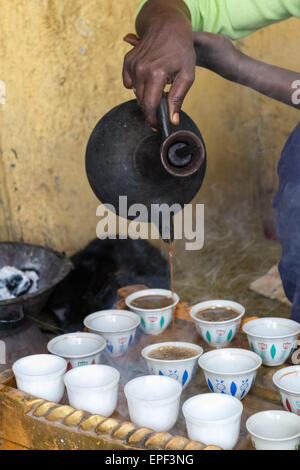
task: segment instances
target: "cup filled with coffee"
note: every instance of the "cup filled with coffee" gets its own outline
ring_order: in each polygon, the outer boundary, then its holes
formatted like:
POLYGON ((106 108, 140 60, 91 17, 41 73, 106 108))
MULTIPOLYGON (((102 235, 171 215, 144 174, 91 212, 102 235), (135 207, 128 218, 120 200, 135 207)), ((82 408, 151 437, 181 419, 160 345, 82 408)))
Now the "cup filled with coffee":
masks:
POLYGON ((158 335, 166 329, 172 320, 172 316, 179 299, 178 295, 166 289, 143 289, 128 296, 125 301, 128 308, 133 312, 139 315, 141 319, 141 327, 146 334, 158 335))
POLYGON ((213 300, 211 301, 202 302, 193 306, 190 312, 190 314, 194 321, 197 331, 206 342, 210 345, 219 348, 228 345, 235 336, 240 326, 241 320, 245 312, 245 308, 240 304, 232 301, 222 300, 213 300))
POLYGON ((185 388, 191 381, 197 369, 197 360, 203 353, 203 349, 196 344, 184 342, 174 342, 176 341, 153 344, 146 347, 140 352, 146 361, 150 373, 153 374, 163 376, 167 376, 176 380, 185 388))

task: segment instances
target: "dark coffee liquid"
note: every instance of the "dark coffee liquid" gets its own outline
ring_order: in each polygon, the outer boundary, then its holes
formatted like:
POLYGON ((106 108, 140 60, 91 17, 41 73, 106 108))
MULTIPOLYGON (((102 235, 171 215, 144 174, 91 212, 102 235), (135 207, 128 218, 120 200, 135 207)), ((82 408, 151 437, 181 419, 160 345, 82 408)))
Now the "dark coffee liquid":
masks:
POLYGON ((170 306, 174 303, 174 299, 173 298, 169 296, 159 295, 147 295, 137 298, 130 303, 133 307, 150 310, 164 308, 170 306))
MULTIPOLYGON (((174 278, 173 259, 173 248, 172 241, 170 238, 169 243, 169 256, 170 274, 170 284, 172 295, 173 297, 174 291, 174 278)), ((175 313, 176 311, 176 307, 174 307, 172 311, 172 325, 174 328, 175 322, 175 317, 176 317, 175 313)))
POLYGON ((149 358, 157 359, 162 360, 179 360, 191 358, 197 355, 197 351, 191 348, 186 347, 172 346, 161 346, 151 351, 148 355, 149 358))
POLYGON ((240 312, 239 312, 235 310, 230 307, 226 308, 227 307, 218 307, 214 308, 208 308, 198 311, 195 316, 199 319, 210 322, 214 322, 225 321, 233 319, 239 316, 240 312))

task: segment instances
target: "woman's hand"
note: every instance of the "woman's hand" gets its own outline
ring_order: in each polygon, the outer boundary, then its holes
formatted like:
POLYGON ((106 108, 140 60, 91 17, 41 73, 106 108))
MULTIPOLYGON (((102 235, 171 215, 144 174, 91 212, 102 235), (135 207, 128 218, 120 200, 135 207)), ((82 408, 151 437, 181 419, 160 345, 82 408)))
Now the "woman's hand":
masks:
POLYGON ((167 84, 172 84, 168 97, 171 123, 178 126, 179 120, 179 113, 184 99, 194 81, 196 65, 209 69, 230 80, 234 80, 238 72, 241 53, 237 50, 229 39, 220 35, 200 32, 192 33, 189 28, 180 28, 176 35, 172 29, 172 25, 167 22, 167 27, 161 28, 155 32, 148 31, 140 40, 133 34, 129 34, 123 39, 134 47, 125 57, 123 75, 124 84, 126 88, 134 88, 139 103, 149 124, 154 127, 156 126, 156 113, 164 89, 167 84))
POLYGON ((210 70, 227 79, 253 89, 265 95, 299 109, 299 102, 291 98, 295 95, 295 85, 300 79, 299 73, 279 68, 253 59, 239 51, 227 37, 210 33, 201 32, 193 33, 181 27, 181 32, 177 37, 174 31, 164 29, 154 34, 149 32, 139 41, 135 35, 127 35, 125 40, 135 47, 128 53, 125 59, 124 70, 124 83, 128 88, 135 87, 137 98, 150 125, 156 127, 156 111, 166 84, 171 82, 172 86, 169 95, 169 106, 171 122, 175 125, 179 123, 179 112, 183 101, 194 80, 195 66, 199 66, 210 70))

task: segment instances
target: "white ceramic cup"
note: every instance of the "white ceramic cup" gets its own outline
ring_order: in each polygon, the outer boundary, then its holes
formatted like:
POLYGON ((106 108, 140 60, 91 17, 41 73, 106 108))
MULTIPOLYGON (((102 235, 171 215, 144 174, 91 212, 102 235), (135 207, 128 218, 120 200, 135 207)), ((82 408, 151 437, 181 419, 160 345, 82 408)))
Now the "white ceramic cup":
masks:
POLYGON ((63 376, 67 367, 67 363, 63 358, 48 354, 40 354, 38 355, 32 355, 24 357, 18 360, 13 364, 12 368, 15 376, 18 389, 30 394, 44 399, 50 401, 58 402, 63 398, 64 388, 63 376))
POLYGON ((128 348, 134 341, 136 330, 140 323, 140 319, 139 316, 126 310, 104 310, 88 315, 84 320, 84 324, 89 331, 93 333, 100 334, 106 341, 106 352, 112 357, 118 357, 122 356, 127 352, 128 348))
POLYGON ((75 333, 71 333, 58 336, 49 341, 47 345, 47 348, 50 353, 64 358, 67 362, 67 370, 70 370, 71 368, 100 363, 101 353, 106 347, 106 340, 99 335, 83 332, 77 332, 75 333))
POLYGON ((235 336, 239 329, 242 318, 245 312, 245 308, 240 304, 232 301, 222 300, 212 300, 199 303, 193 306, 189 313, 194 320, 197 331, 204 340, 211 346, 218 348, 228 345, 235 336), (199 319, 196 315, 199 311, 212 308, 223 308, 231 308, 237 312, 237 316, 231 320, 211 322, 199 319))
POLYGON ((64 377, 64 381, 66 386, 70 405, 77 409, 85 410, 95 414, 99 414, 103 416, 108 417, 112 414, 116 407, 118 398, 118 386, 120 377, 120 373, 115 368, 105 365, 87 365, 89 366, 75 368, 67 372, 64 377))
POLYGON ((191 440, 195 440, 203 443, 207 445, 216 445, 225 450, 233 449, 238 440, 240 428, 240 424, 243 407, 241 403, 237 398, 224 394, 209 393, 207 394, 202 394, 192 397, 185 402, 182 409, 185 418, 188 435, 191 440))
POLYGON ((296 366, 292 366, 281 369, 276 372, 273 376, 273 382, 279 391, 281 396, 282 402, 286 410, 294 413, 300 416, 300 365, 296 366))
POLYGON ((249 321, 243 326, 243 330, 247 335, 249 343, 251 349, 261 357, 264 365, 271 366, 277 366, 283 364, 287 359, 292 351, 296 348, 298 335, 300 332, 300 324, 292 320, 283 318, 267 317, 249 321))
POLYGON ((128 308, 133 312, 139 315, 141 319, 141 327, 145 334, 157 335, 161 333, 168 327, 172 320, 172 314, 173 310, 179 301, 179 298, 177 294, 173 293, 173 297, 174 301, 172 305, 167 307, 156 309, 145 309, 134 307, 132 303, 135 299, 149 295, 161 295, 165 296, 172 297, 172 293, 170 290, 162 289, 144 289, 146 290, 141 290, 130 295, 124 300, 128 308))
POLYGON ((133 423, 141 427, 147 427, 158 432, 164 432, 170 430, 174 425, 178 416, 180 398, 182 387, 180 383, 168 377, 153 375, 148 375, 135 378, 127 383, 124 388, 124 392, 127 399, 130 418, 133 423))
POLYGON ((210 351, 202 355, 198 361, 199 365, 203 370, 208 386, 212 392, 219 393, 225 393, 233 396, 239 399, 243 399, 250 390, 255 381, 258 368, 262 365, 262 359, 255 353, 248 350, 237 348, 230 348, 226 349, 219 349, 210 351))
POLYGON ((150 373, 157 375, 170 377, 178 381, 184 389, 188 385, 194 376, 197 368, 197 360, 203 352, 202 348, 196 344, 184 342, 165 342, 151 345, 144 348, 141 352, 141 354, 146 361, 150 373), (154 349, 170 346, 176 347, 193 349, 195 351, 195 355, 191 358, 174 360, 156 359, 149 357, 149 355, 154 349))
POLYGON ((246 425, 247 431, 249 432, 253 446, 257 450, 297 450, 300 443, 300 417, 286 411, 276 410, 269 410, 254 414, 247 420, 246 425))

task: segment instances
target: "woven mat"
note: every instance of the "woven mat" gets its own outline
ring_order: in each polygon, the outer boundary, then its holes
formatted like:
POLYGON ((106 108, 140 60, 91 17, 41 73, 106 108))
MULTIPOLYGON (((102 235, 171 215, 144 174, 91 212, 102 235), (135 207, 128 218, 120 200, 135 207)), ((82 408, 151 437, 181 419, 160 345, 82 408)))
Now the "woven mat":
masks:
POLYGON ((261 277, 254 281, 250 285, 250 289, 253 291, 271 299, 277 300, 290 306, 291 304, 285 295, 282 284, 277 265, 275 265, 269 270, 267 274, 261 277))

